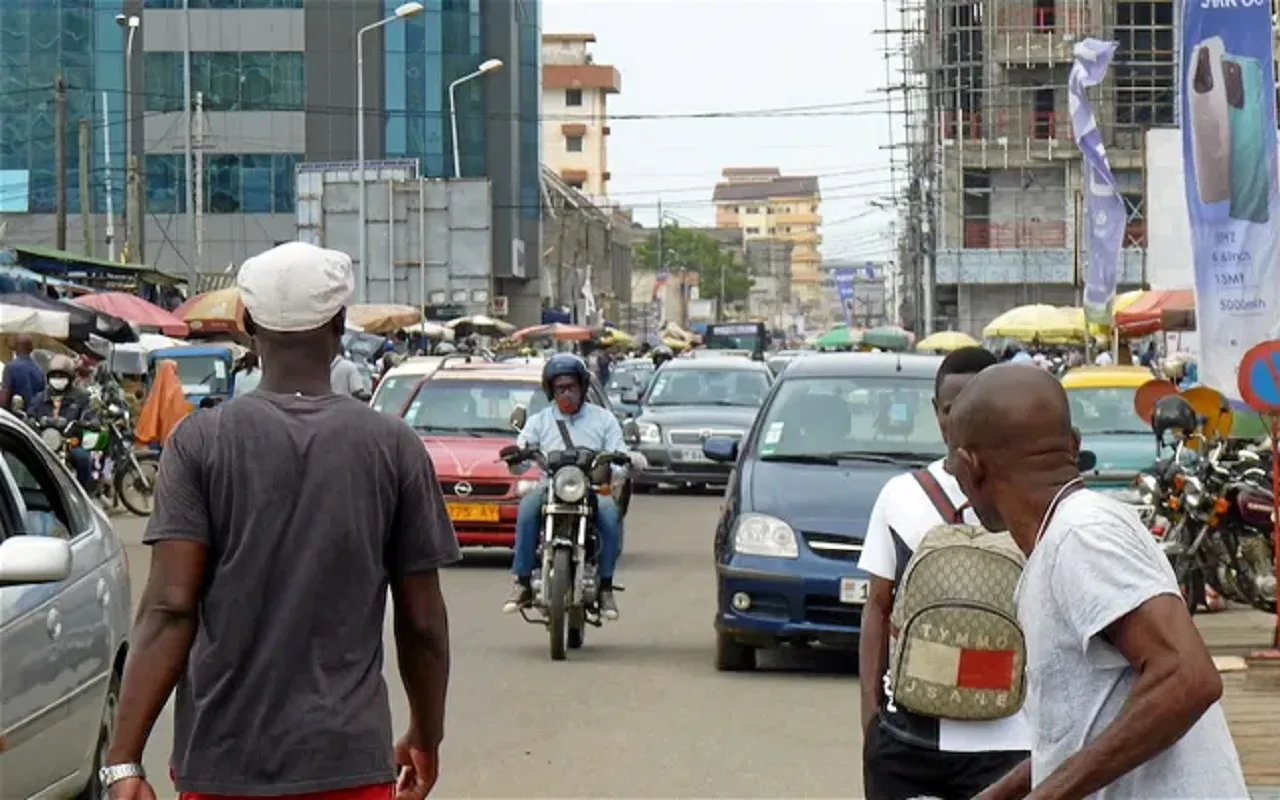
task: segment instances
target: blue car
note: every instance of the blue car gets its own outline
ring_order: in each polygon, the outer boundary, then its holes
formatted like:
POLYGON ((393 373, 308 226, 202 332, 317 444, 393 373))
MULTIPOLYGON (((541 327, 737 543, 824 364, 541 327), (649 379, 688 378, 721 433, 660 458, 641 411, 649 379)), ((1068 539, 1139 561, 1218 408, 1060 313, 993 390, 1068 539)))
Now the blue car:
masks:
POLYGON ((709 460, 736 464, 714 540, 717 580, 716 667, 724 672, 754 669, 758 649, 816 645, 855 650, 870 576, 857 567, 870 514, 880 489, 891 477, 943 457, 945 449, 932 408, 935 375, 941 357, 884 353, 837 353, 796 359, 781 373, 749 433, 742 441, 712 436, 702 447, 709 460))

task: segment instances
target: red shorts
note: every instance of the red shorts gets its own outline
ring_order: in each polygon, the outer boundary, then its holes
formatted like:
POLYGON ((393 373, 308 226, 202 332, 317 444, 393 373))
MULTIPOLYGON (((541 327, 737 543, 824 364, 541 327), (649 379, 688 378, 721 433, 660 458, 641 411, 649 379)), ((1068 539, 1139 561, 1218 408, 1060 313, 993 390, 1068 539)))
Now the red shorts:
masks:
MULTIPOLYGON (((390 800, 394 795, 394 784, 389 784, 379 785, 312 793, 284 795, 278 796, 289 800, 390 800)), ((254 798, 184 792, 179 795, 179 800, 262 800, 262 798, 254 798)))

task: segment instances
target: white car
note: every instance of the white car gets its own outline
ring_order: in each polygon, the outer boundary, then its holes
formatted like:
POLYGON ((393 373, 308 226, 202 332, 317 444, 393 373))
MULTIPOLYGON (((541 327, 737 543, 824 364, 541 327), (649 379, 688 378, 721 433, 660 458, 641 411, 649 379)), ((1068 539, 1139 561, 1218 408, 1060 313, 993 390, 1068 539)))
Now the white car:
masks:
POLYGON ((444 356, 414 356, 406 359, 386 373, 378 382, 370 403, 372 408, 380 412, 399 416, 404 405, 411 397, 417 384, 425 377, 438 369, 447 360, 456 363, 463 361, 491 361, 483 355, 451 354, 444 356))

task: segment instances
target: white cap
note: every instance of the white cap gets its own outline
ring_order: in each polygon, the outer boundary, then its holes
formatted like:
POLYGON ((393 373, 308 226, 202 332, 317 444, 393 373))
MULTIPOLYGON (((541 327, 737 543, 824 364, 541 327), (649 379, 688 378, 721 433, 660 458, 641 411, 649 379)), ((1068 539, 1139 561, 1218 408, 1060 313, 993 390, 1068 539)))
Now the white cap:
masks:
POLYGON ((237 277, 237 283, 244 306, 256 325, 266 330, 280 332, 299 332, 317 329, 329 322, 349 301, 354 290, 352 259, 345 253, 300 242, 287 242, 247 260, 242 264, 237 277))

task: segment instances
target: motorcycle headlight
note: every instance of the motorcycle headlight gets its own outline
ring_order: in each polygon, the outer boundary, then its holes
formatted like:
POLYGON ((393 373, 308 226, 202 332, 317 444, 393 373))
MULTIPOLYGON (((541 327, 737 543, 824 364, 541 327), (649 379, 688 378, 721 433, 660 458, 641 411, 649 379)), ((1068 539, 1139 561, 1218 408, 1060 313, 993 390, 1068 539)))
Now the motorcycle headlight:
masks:
POLYGON ((1188 475, 1185 480, 1183 490, 1183 501, 1184 507, 1191 509, 1200 507, 1203 502, 1203 485, 1199 479, 1188 475))
POLYGON ((785 522, 769 515, 749 513, 739 516, 735 526, 733 540, 734 549, 741 554, 790 559, 798 558, 798 544, 794 530, 785 522))
POLYGON ((40 438, 49 449, 55 451, 59 450, 62 446, 64 439, 63 435, 53 427, 43 429, 40 434, 40 438))
POLYGON ((554 476, 552 486, 555 497, 562 502, 571 503, 578 503, 585 497, 588 487, 587 477, 583 470, 575 466, 566 466, 558 471, 554 476))
POLYGON ((515 492, 518 497, 523 497, 536 489, 540 482, 536 480, 523 479, 516 481, 515 492))
POLYGON ((1143 473, 1137 476, 1130 487, 1136 494, 1142 504, 1147 505, 1154 504, 1156 499, 1160 494, 1159 482, 1153 475, 1143 473))
POLYGON ((661 433, 658 425, 652 423, 642 422, 638 424, 641 444, 659 444, 661 441, 661 433))

